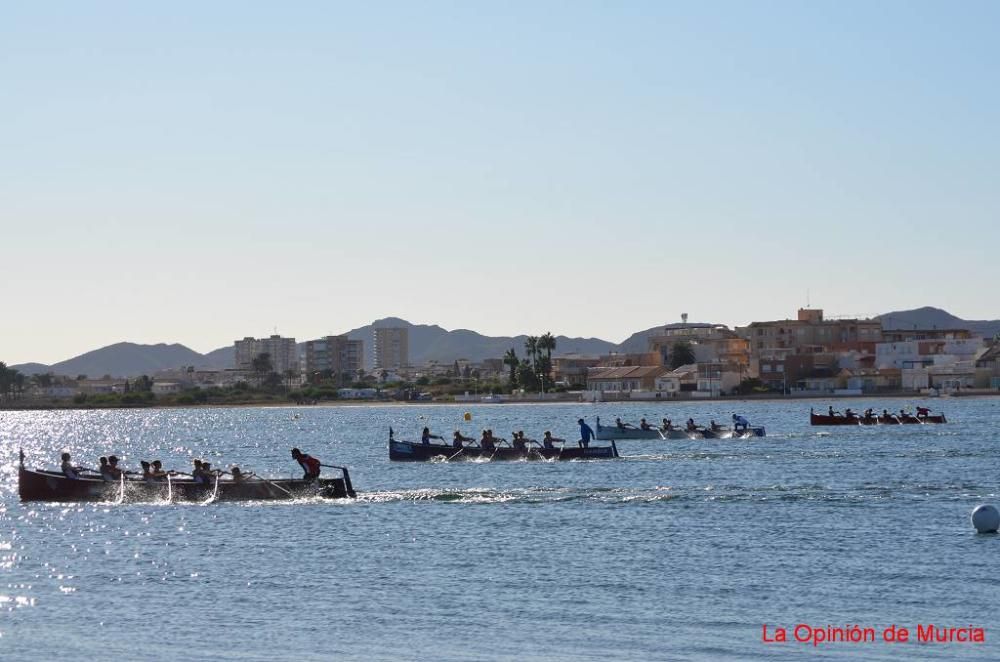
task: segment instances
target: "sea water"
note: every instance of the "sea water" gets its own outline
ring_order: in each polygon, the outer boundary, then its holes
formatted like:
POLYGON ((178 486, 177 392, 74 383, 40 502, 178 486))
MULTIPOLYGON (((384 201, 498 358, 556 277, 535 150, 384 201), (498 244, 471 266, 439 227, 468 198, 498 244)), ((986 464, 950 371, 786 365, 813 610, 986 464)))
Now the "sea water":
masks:
MULTIPOLYGON (((1000 599, 1000 538, 973 532, 968 513, 980 502, 1000 503, 999 398, 943 398, 929 403, 949 418, 947 425, 810 427, 809 406, 824 410, 827 403, 802 401, 525 405, 367 406, 0 412, 0 660, 35 660, 98 656, 107 659, 613 660, 854 658, 875 659, 998 659, 1000 599), (161 459, 167 468, 188 469, 193 457, 281 478, 300 474, 288 452, 294 445, 330 464, 348 465, 358 500, 183 504, 159 503, 89 504, 20 503, 17 494, 17 449, 23 446, 29 467, 55 468, 64 449, 79 463, 94 465, 98 456, 116 454, 132 469, 143 459, 161 459), (387 456, 388 429, 415 440, 424 426, 448 439, 456 428, 475 438, 484 427, 507 439, 515 429, 539 440, 545 431, 576 441, 576 418, 596 419, 729 421, 735 412, 768 429, 765 439, 618 441, 621 460, 570 461, 390 463, 387 456), (875 628, 876 643, 795 642, 792 629, 798 625, 875 628), (985 627, 986 644, 917 642, 916 627, 932 623, 943 627, 985 627), (909 642, 888 643, 881 634, 892 625, 914 631, 909 642), (787 628, 788 643, 768 643, 766 629, 787 628)), ((837 408, 913 408, 917 401, 871 399, 835 402, 837 408)))

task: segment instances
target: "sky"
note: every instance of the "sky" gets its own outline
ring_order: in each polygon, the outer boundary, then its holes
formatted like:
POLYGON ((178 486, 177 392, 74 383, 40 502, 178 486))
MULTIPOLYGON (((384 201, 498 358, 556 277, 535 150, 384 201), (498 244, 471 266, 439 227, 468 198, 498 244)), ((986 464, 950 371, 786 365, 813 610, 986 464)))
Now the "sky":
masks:
POLYGON ((681 318, 730 324, 791 317, 808 302, 832 315, 864 315, 934 304, 968 320, 998 318, 1000 167, 999 4, 994 2, 532 2, 87 2, 5 3, 0 15, 0 361, 53 363, 114 342, 178 342, 205 353, 240 338, 278 333, 304 340, 353 329, 385 316, 496 335, 547 332, 620 341, 634 332, 681 318))

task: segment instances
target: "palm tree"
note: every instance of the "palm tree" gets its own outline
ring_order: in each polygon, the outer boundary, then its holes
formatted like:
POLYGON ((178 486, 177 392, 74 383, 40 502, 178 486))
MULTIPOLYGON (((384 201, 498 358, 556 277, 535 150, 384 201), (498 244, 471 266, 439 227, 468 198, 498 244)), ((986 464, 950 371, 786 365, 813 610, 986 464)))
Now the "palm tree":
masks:
POLYGON ((251 366, 257 377, 258 387, 262 385, 265 376, 267 376, 273 369, 270 354, 265 352, 257 355, 252 359, 251 366))
POLYGON ((533 336, 527 336, 525 343, 526 354, 530 357, 534 370, 536 364, 536 360, 539 348, 538 342, 540 338, 533 336))
POLYGON ((545 350, 547 358, 551 359, 552 353, 556 347, 556 338, 549 332, 547 332, 538 339, 537 345, 539 350, 545 350))
POLYGON ((517 380, 517 371, 520 362, 513 347, 505 353, 503 360, 503 364, 510 366, 509 380, 512 389, 516 386, 517 380))
POLYGON ((552 365, 551 359, 552 353, 556 347, 556 338, 549 332, 547 332, 538 339, 537 344, 539 350, 545 350, 545 356, 543 362, 543 384, 547 381, 551 383, 551 378, 550 376, 552 365))

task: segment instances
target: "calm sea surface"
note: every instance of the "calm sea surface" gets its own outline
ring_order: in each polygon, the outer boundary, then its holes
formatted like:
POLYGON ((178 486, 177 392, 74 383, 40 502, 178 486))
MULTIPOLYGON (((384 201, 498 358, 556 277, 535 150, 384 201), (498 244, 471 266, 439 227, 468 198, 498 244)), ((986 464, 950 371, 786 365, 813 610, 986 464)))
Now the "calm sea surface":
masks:
MULTIPOLYGON (((947 414, 950 424, 867 428, 810 428, 807 402, 477 406, 415 406, 0 412, 0 658, 6 661, 98 656, 107 659, 620 660, 793 658, 938 659, 1000 659, 1000 538, 973 532, 968 513, 981 501, 1000 505, 1000 399, 943 398, 929 403, 947 414), (17 446, 24 446, 30 467, 55 467, 64 448, 83 464, 114 452, 131 468, 142 459, 162 459, 167 467, 186 468, 196 456, 278 477, 299 474, 287 451, 295 445, 329 463, 349 465, 360 498, 355 502, 162 504, 20 504, 17 495, 17 446), (764 440, 622 441, 618 461, 389 463, 386 446, 388 426, 410 439, 425 425, 446 436, 457 427, 471 435, 488 426, 501 437, 518 428, 539 439, 544 430, 576 440, 576 418, 622 418, 728 420, 735 409, 768 430, 764 440), (977 625, 987 628, 986 645, 953 644, 761 644, 761 624, 787 626, 977 625)), ((913 408, 917 401, 858 401, 837 403, 837 407, 913 408)))

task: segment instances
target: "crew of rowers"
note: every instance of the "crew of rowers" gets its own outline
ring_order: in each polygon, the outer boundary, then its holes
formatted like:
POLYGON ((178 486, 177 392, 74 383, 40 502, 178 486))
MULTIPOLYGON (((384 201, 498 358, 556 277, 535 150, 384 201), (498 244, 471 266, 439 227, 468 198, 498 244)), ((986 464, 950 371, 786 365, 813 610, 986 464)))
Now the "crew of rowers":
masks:
MULTIPOLYGON (((504 438, 496 437, 491 429, 483 429, 477 446, 468 446, 474 448, 478 448, 488 451, 495 451, 500 443, 508 443, 513 448, 518 450, 527 451, 532 443, 547 449, 554 449, 556 443, 565 443, 565 439, 553 437, 551 431, 545 431, 542 442, 527 438, 523 431, 513 431, 510 442, 504 438)), ((466 444, 476 443, 476 439, 462 435, 459 430, 454 430, 451 446, 455 449, 460 450, 466 448, 466 444)), ((444 441, 443 437, 431 433, 428 427, 424 427, 421 436, 421 444, 426 445, 431 445, 431 440, 436 439, 444 441)))
MULTIPOLYGON (((861 416, 847 407, 842 415, 831 406, 829 406, 828 413, 828 417, 841 417, 851 419, 862 418, 870 420, 879 416, 872 408, 866 409, 861 416)), ((931 409, 926 407, 916 407, 916 416, 913 415, 901 408, 898 414, 893 414, 884 408, 881 417, 886 418, 897 418, 901 419, 910 418, 925 418, 930 415, 931 409)))
MULTIPOLYGON (((196 483, 209 485, 213 484, 224 475, 230 475, 233 482, 240 482, 255 476, 252 472, 246 473, 234 465, 227 471, 212 468, 212 463, 198 459, 193 460, 192 472, 183 472, 164 469, 160 459, 149 462, 144 460, 140 462, 141 472, 126 471, 119 467, 119 460, 116 456, 100 457, 98 470, 74 465, 68 452, 61 454, 61 471, 65 477, 72 479, 84 478, 83 473, 99 474, 105 482, 117 482, 128 476, 147 482, 164 482, 175 476, 187 476, 196 483)), ((319 477, 322 465, 318 459, 302 452, 294 447, 291 451, 292 458, 296 460, 304 471, 303 480, 314 480, 319 477)))
MULTIPOLYGON (((622 421, 620 417, 615 419, 616 427, 620 430, 637 429, 645 431, 655 430, 656 428, 647 422, 645 418, 641 419, 638 428, 628 423, 622 421)), ((732 414, 733 428, 736 431, 746 431, 749 427, 749 421, 742 415, 732 414)), ((688 432, 697 432, 705 428, 693 421, 693 418, 689 418, 686 422, 684 430, 688 432)), ((659 430, 666 432, 679 429, 673 425, 672 420, 667 418, 663 418, 659 430)), ((716 423, 714 419, 710 421, 709 428, 713 431, 721 431, 726 429, 724 427, 716 423)))

